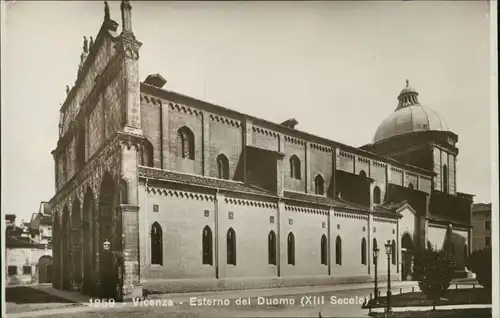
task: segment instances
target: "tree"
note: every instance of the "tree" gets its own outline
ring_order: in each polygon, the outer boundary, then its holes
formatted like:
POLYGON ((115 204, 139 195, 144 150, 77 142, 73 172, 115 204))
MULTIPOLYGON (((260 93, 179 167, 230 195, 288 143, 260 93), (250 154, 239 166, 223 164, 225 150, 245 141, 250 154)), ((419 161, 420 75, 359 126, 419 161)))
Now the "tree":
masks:
POLYGON ((466 264, 470 271, 476 274, 476 277, 480 285, 486 289, 491 290, 492 284, 492 252, 491 247, 484 247, 486 248, 472 252, 466 260, 466 264))
POLYGON ((456 264, 455 258, 452 254, 445 250, 435 250, 431 248, 418 252, 414 257, 414 273, 417 279, 421 291, 425 294, 427 298, 433 301, 433 310, 435 310, 436 303, 444 294, 447 290, 453 277, 456 264))

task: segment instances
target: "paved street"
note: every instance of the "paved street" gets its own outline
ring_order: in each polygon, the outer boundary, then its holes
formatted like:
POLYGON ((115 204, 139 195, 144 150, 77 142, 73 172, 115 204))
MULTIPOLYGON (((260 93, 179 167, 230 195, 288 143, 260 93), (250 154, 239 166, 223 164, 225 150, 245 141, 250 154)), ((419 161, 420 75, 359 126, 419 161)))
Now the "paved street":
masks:
MULTIPOLYGON (((75 308, 67 308, 50 311, 40 311, 7 315, 11 317, 102 317, 113 317, 117 316, 136 317, 144 316, 151 317, 318 317, 321 311, 322 317, 359 317, 366 316, 366 310, 360 308, 373 289, 371 284, 354 290, 343 290, 329 291, 324 287, 278 289, 273 292, 269 290, 262 291, 259 297, 259 291, 240 291, 216 293, 205 293, 177 295, 154 296, 141 303, 116 303, 112 308, 106 308, 102 305, 98 305, 75 308), (238 297, 242 297, 242 303, 238 302, 238 297), (345 300, 351 302, 345 305, 345 300)), ((411 290, 411 286, 403 286, 403 293, 411 290)), ((399 293, 399 286, 392 291, 399 293)), ((383 294, 385 289, 381 288, 383 294)))

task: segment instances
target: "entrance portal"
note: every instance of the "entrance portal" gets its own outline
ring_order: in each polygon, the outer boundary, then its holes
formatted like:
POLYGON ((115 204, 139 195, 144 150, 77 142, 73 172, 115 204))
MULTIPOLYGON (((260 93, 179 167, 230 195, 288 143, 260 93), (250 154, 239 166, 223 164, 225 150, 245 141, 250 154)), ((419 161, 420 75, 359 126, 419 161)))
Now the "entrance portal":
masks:
POLYGON ((40 284, 45 283, 52 283, 53 269, 53 260, 51 256, 46 255, 42 256, 41 256, 38 262, 38 272, 39 282, 40 284))
POLYGON ((401 266, 402 280, 404 281, 408 280, 412 280, 412 274, 414 247, 413 241, 409 233, 405 233, 402 238, 401 250, 402 258, 401 266))

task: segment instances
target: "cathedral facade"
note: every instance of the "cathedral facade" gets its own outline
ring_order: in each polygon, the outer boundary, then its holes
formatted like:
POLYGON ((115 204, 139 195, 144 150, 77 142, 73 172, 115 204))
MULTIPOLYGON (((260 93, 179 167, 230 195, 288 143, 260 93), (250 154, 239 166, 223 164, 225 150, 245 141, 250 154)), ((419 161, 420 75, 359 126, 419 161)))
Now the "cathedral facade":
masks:
POLYGON ((54 288, 77 290, 93 296, 121 299, 140 296, 144 292, 172 292, 370 282, 374 278, 373 250, 379 248, 378 277, 383 280, 412 280, 411 265, 413 252, 424 247, 447 248, 457 256, 457 276, 464 270, 464 259, 470 248, 470 212, 473 196, 457 192, 456 167, 458 138, 435 111, 419 103, 417 92, 408 85, 399 93, 397 109, 380 125, 371 144, 357 148, 297 130, 295 119, 274 123, 164 89, 165 79, 159 74, 149 75, 143 83, 139 79, 139 53, 141 44, 132 31, 132 9, 129 1, 121 1, 122 32, 117 34, 118 23, 112 20, 106 3, 103 23, 96 38, 85 39, 77 79, 60 110, 59 140, 54 151, 56 192, 50 203, 53 210, 54 288), (385 250, 385 244, 390 244, 389 262, 385 250))

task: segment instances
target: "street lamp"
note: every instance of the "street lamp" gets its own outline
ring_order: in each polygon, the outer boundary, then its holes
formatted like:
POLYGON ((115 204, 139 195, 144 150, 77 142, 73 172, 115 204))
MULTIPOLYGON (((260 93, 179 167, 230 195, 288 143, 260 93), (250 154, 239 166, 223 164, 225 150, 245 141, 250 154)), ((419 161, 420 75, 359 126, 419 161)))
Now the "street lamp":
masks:
POLYGON ((390 240, 389 239, 385 245, 385 248, 387 256, 388 264, 388 270, 387 289, 387 312, 391 312, 391 292, 390 273, 390 269, 391 263, 390 265, 390 260, 392 249, 392 245, 390 240))
POLYGON ((379 250, 378 248, 374 246, 373 251, 373 260, 375 272, 375 282, 374 280, 375 285, 374 290, 374 299, 377 300, 378 300, 378 287, 377 270, 378 256, 379 250))

